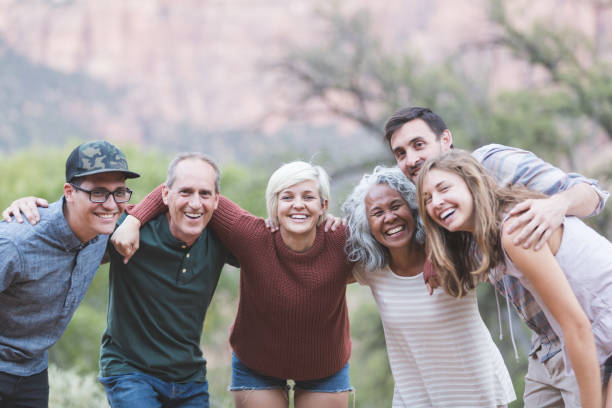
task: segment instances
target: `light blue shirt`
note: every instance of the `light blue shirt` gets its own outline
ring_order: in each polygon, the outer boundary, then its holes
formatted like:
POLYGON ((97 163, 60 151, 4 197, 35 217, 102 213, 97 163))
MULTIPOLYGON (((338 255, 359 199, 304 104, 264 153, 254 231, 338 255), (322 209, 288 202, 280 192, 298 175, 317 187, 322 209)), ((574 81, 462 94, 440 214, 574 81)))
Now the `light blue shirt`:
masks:
POLYGON ((108 235, 100 235, 86 243, 81 243, 69 227, 62 210, 63 198, 39 210, 41 219, 37 225, 0 222, 0 319, 0 372, 21 376, 29 376, 40 372, 48 366, 48 350, 63 334, 75 310, 82 300, 99 266, 106 249, 108 235))
POLYGON ((487 170, 500 186, 522 185, 533 191, 551 195, 564 191, 580 183, 588 183, 599 196, 599 203, 591 215, 596 215, 603 209, 610 193, 600 189, 597 181, 583 176, 577 173, 566 173, 554 166, 542 160, 531 152, 517 148, 496 144, 489 144, 475 150, 472 154, 487 170))

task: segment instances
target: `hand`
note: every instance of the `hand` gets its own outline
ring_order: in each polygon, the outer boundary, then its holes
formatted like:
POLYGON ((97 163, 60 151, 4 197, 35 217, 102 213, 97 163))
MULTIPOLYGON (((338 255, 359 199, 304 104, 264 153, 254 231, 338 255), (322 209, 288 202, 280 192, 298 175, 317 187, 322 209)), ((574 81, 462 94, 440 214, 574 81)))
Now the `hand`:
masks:
POLYGON ((328 213, 326 216, 325 220, 324 231, 328 233, 331 228, 331 231, 335 231, 340 225, 345 226, 347 221, 343 218, 334 216, 334 215, 328 213))
POLYGON ((430 297, 432 295, 433 295, 435 289, 439 287, 440 285, 439 277, 436 275, 428 278, 426 282, 426 285, 428 289, 430 297))
MULTIPOLYGON (((343 218, 337 217, 327 213, 325 220, 324 227, 325 232, 329 232, 329 230, 335 231, 339 225, 346 225, 346 220, 343 218)), ((265 219, 265 225, 271 232, 275 232, 279 230, 279 226, 273 219, 267 218, 269 219, 265 219)))
POLYGON ((12 222, 11 215, 14 216, 16 221, 20 223, 23 223, 22 213, 29 222, 33 225, 40 221, 40 215, 37 207, 48 207, 48 201, 44 199, 31 196, 27 197, 21 198, 12 202, 10 206, 2 212, 2 218, 8 222, 12 222))
POLYGON ((125 265, 139 248, 139 235, 140 221, 135 217, 131 215, 128 215, 120 226, 115 230, 110 239, 115 248, 124 257, 123 261, 125 265))
POLYGON ((568 209, 568 203, 557 195, 540 199, 528 199, 518 204, 511 210, 510 215, 518 215, 514 221, 510 224, 507 232, 510 234, 522 227, 522 231, 516 235, 513 241, 514 245, 522 245, 526 249, 533 247, 536 251, 542 248, 546 243, 552 234, 562 223, 565 215, 568 209))
POLYGON ((272 219, 269 218, 264 220, 265 225, 272 233, 278 231, 279 229, 279 227, 277 223, 272 219))

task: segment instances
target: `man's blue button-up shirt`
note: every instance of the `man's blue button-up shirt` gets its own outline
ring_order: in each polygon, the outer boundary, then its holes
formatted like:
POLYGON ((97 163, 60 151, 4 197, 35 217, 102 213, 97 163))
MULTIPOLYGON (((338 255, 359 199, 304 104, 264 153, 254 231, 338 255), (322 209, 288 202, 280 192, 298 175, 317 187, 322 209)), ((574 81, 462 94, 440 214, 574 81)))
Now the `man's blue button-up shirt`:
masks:
POLYGON ((41 221, 36 225, 0 222, 0 372, 21 376, 29 376, 40 372, 46 368, 48 363, 48 348, 55 344, 65 330, 75 310, 83 298, 99 266, 106 249, 108 235, 100 235, 86 243, 81 243, 69 227, 62 210, 63 198, 40 210, 41 221))

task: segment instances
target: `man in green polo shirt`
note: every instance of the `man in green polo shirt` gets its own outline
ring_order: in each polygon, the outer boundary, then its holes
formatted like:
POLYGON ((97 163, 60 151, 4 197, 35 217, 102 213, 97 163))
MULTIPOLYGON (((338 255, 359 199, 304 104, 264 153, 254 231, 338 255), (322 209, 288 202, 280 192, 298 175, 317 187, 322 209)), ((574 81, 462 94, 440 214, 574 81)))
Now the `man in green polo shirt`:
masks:
POLYGON ((108 399, 112 407, 209 407, 208 384, 206 378, 206 363, 199 346, 206 311, 217 285, 221 270, 230 255, 212 231, 206 227, 218 203, 219 185, 219 169, 210 158, 197 154, 183 154, 171 161, 162 194, 170 212, 161 215, 144 225, 140 231, 139 249, 127 263, 115 249, 109 246, 111 263, 110 274, 108 325, 103 335, 100 362, 100 380, 105 387, 108 399))

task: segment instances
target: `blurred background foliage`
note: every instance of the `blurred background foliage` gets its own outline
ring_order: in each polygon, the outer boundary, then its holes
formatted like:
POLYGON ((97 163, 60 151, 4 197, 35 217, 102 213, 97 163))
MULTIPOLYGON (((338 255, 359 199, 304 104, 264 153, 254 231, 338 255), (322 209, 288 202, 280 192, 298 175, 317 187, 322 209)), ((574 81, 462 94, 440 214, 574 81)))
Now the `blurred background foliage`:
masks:
MULTIPOLYGON (((70 72, 32 61, 0 39, 0 140, 3 146, 0 164, 0 208, 6 207, 15 197, 33 195, 54 200, 61 195, 65 159, 72 148, 82 141, 109 136, 95 126, 117 119, 117 127, 134 119, 128 129, 140 131, 141 141, 115 141, 126 153, 131 168, 144 176, 128 182, 134 192, 133 203, 164 180, 167 165, 174 153, 183 150, 200 150, 218 157, 222 171, 222 192, 256 215, 265 216, 264 188, 269 174, 284 161, 309 158, 329 170, 333 183, 332 211, 337 214, 339 206, 364 171, 370 171, 375 164, 393 164, 393 159, 382 140, 382 126, 388 115, 401 106, 428 106, 441 115, 453 133, 456 147, 470 149, 489 143, 502 143, 527 149, 568 171, 577 171, 598 180, 603 189, 612 190, 612 35, 612 1, 590 0, 580 3, 594 18, 593 26, 556 23, 551 10, 522 16, 531 4, 527 1, 481 0, 487 24, 486 35, 443 52, 432 50, 436 58, 410 45, 415 38, 407 36, 402 47, 389 47, 380 33, 380 25, 368 7, 341 1, 317 3, 312 24, 316 29, 307 42, 281 37, 277 45, 279 52, 259 63, 262 82, 269 81, 277 92, 260 101, 264 115, 242 127, 235 125, 232 114, 222 117, 232 125, 218 130, 184 119, 172 122, 157 114, 129 117, 129 87, 112 86, 80 69, 70 72), (515 70, 499 81, 497 60, 505 61, 515 70), (266 130, 270 122, 282 118, 281 124, 266 130)), ((80 407, 106 406, 103 391, 95 380, 100 338, 106 322, 108 268, 102 266, 62 340, 51 349, 51 406, 80 407)), ((359 408, 391 406, 393 388, 378 311, 367 288, 350 284, 348 291, 353 347, 351 374, 359 408)), ((228 391, 230 352, 227 340, 237 303, 238 270, 225 268, 205 322, 201 345, 208 362, 212 407, 229 407, 233 405, 228 391)), ((478 290, 480 311, 511 372, 518 399, 511 407, 521 407, 529 333, 518 319, 508 322, 502 309, 502 340, 492 287, 483 284, 478 290), (510 341, 508 323, 514 326, 520 357, 516 361, 510 341)), ((612 211, 610 206, 587 222, 609 239, 612 234, 612 211)), ((78 7, 79 2, 46 2, 42 0, 28 3, 57 10, 78 7)), ((187 93, 190 88, 178 86, 179 91, 187 93)))
MULTIPOLYGON (((467 43, 447 55, 438 55, 438 60, 433 64, 411 49, 387 50, 377 38, 376 28, 367 9, 358 9, 347 13, 339 1, 319 10, 325 41, 311 43, 306 46, 288 45, 286 53, 276 67, 281 73, 280 82, 297 82, 300 91, 294 101, 295 111, 288 110, 287 115, 317 114, 322 108, 339 118, 352 122, 379 139, 384 122, 399 106, 426 106, 441 115, 453 133, 455 147, 471 150, 486 143, 501 143, 533 151, 541 157, 569 171, 578 171, 598 180, 603 187, 609 189, 612 178, 610 147, 612 143, 612 45, 609 34, 612 30, 612 1, 589 1, 586 6, 592 8, 595 24, 587 30, 578 26, 563 25, 551 20, 550 15, 521 19, 517 11, 529 4, 524 1, 489 0, 485 2, 491 34, 483 40, 467 43), (509 64, 515 64, 526 72, 522 81, 505 87, 490 79, 497 74, 491 70, 491 60, 501 55, 509 55, 509 64), (479 53, 480 60, 474 61, 474 53, 479 53), (602 149, 609 153, 601 156, 602 149)), ((611 211, 608 207, 602 215, 590 219, 588 223, 607 236, 612 234, 611 211)), ((381 161, 376 156, 368 165, 381 161)))

